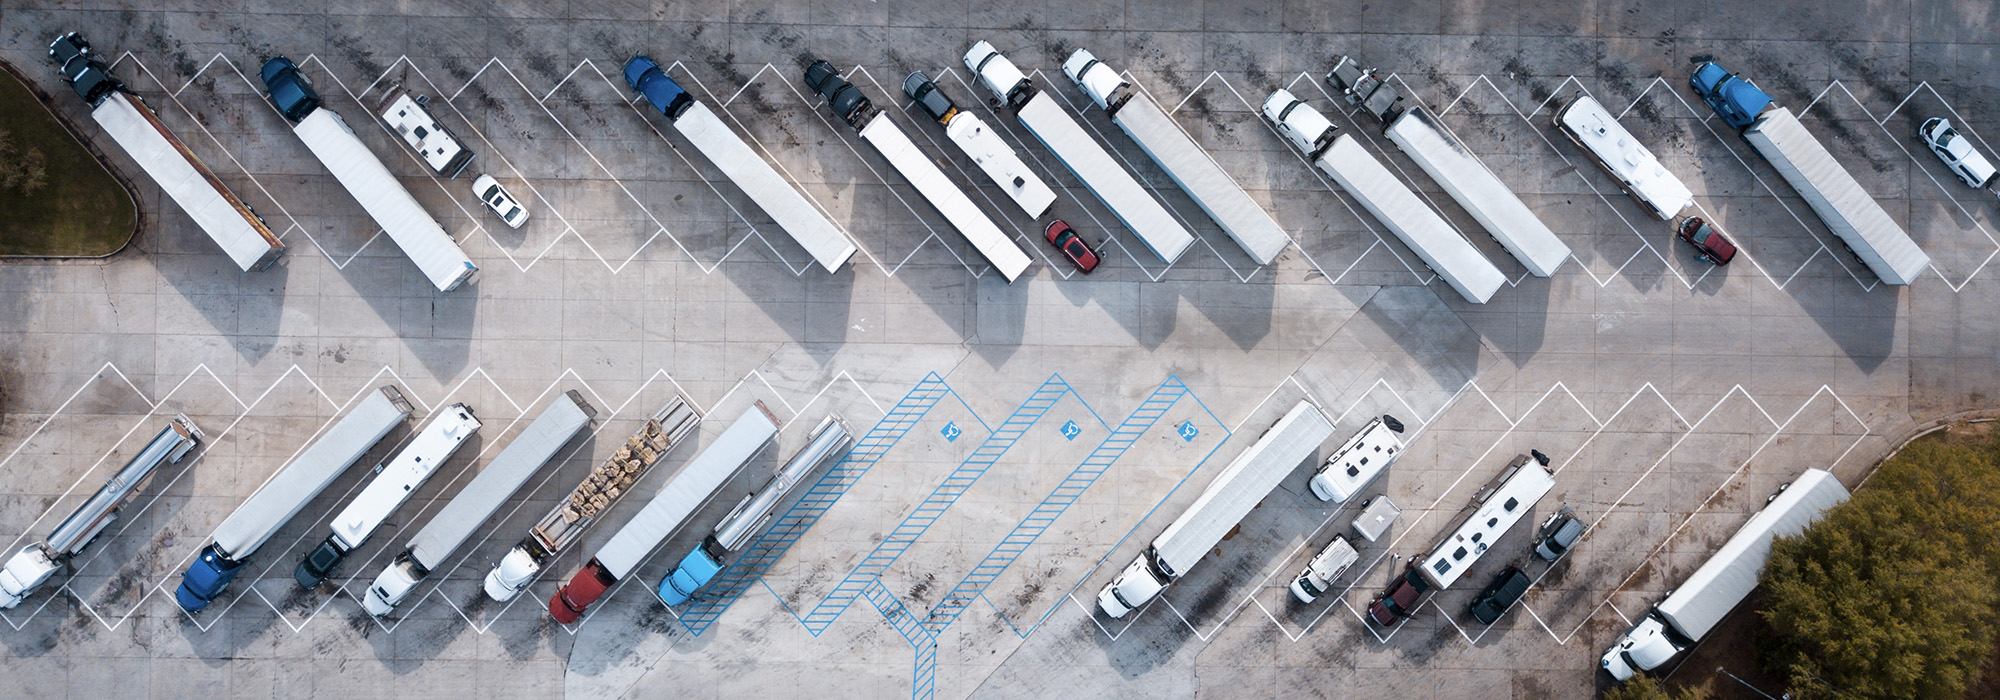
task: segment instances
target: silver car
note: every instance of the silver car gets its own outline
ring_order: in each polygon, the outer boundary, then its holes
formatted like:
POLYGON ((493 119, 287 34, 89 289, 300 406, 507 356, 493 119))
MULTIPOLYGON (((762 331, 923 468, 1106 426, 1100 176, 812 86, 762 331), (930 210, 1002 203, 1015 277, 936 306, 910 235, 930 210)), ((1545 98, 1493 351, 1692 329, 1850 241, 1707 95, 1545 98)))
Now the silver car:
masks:
POLYGON ((1951 171, 1967 184, 1976 188, 1984 188, 1996 180, 1996 170, 1986 157, 1973 147, 1970 141, 1957 132, 1945 118, 1931 118, 1920 126, 1919 132, 1927 146, 1942 159, 1951 171))

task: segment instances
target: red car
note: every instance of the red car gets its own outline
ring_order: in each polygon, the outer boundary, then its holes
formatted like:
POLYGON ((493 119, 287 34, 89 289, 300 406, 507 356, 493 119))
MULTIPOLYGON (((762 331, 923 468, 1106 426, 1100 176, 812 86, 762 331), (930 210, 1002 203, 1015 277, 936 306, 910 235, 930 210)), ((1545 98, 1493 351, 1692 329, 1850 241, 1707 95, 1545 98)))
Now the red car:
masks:
POLYGON ((1388 588, 1368 607, 1368 615, 1373 622, 1384 627, 1392 626, 1412 613, 1419 598, 1431 588, 1417 571, 1412 570, 1394 580, 1388 588))
POLYGON ((1061 220, 1056 220, 1047 227, 1045 234, 1047 241, 1052 244, 1071 260, 1079 270, 1086 274, 1092 272, 1099 263, 1099 257, 1067 223, 1061 220))
POLYGON ((594 560, 580 571, 549 600, 549 612, 561 624, 573 624, 584 613, 588 606, 596 601, 617 581, 594 560))
POLYGON ((1703 259, 1718 266, 1727 265, 1736 253, 1736 248, 1718 229, 1699 217, 1688 217, 1681 222, 1678 228, 1678 236, 1692 245, 1703 259))

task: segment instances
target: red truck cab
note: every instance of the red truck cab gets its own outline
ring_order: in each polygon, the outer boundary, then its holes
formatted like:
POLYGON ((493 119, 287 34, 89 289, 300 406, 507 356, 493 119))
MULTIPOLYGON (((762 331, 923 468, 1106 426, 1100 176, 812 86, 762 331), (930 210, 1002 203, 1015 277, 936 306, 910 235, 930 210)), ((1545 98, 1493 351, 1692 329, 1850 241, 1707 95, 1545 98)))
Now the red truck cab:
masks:
POLYGON ((604 592, 617 582, 616 578, 603 569, 594 558, 549 600, 549 612, 561 624, 571 624, 576 622, 590 605, 598 600, 604 592))

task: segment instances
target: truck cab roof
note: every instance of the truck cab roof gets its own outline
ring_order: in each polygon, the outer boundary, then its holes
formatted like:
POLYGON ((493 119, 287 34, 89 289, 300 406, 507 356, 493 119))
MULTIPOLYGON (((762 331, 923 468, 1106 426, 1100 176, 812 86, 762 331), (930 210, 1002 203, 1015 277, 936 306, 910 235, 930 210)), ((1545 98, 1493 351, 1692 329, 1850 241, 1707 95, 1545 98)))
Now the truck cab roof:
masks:
POLYGON ((1689 78, 1689 85, 1722 120, 1733 128, 1742 129, 1754 122, 1756 117, 1774 101, 1769 95, 1748 81, 1728 71, 1712 61, 1700 65, 1689 78))
POLYGON ((630 88, 640 93, 658 110, 670 120, 677 119, 694 101, 691 95, 675 81, 666 75, 657 62, 648 56, 641 54, 629 59, 623 67, 623 75, 630 88))
POLYGON ((288 121, 296 123, 303 119, 323 103, 308 78, 298 71, 296 65, 288 58, 280 56, 267 60, 260 69, 260 77, 266 87, 269 99, 288 121))
POLYGON ((872 103, 861 90, 842 77, 834 66, 825 60, 816 60, 805 70, 805 80, 808 86, 828 101, 828 105, 835 115, 853 127, 860 128, 873 114, 872 103))
POLYGON ((1017 109, 1027 102, 1035 93, 1030 81, 1013 63, 988 42, 982 40, 975 43, 964 56, 964 62, 969 70, 998 98, 1017 109))

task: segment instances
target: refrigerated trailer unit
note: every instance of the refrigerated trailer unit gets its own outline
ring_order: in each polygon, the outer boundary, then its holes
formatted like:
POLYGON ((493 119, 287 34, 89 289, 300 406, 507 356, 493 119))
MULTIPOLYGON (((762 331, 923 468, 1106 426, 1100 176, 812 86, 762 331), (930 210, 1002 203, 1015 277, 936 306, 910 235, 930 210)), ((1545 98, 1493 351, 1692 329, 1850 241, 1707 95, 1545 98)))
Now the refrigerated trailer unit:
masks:
POLYGON ((1472 512, 1426 556, 1420 569, 1421 575, 1437 590, 1448 588, 1476 563, 1489 548, 1527 514, 1554 487, 1553 473, 1524 454, 1514 459, 1500 477, 1498 485, 1477 495, 1472 504, 1472 512))
POLYGON ((479 268, 357 136, 340 116, 324 106, 310 82, 288 58, 276 57, 265 62, 260 72, 269 98, 306 146, 439 291, 451 291, 473 277, 479 268))
POLYGON ((790 491, 818 468, 845 453, 854 441, 846 423, 836 416, 828 416, 811 434, 809 444, 778 470, 771 480, 752 495, 746 496, 693 551, 687 554, 656 588, 663 602, 670 606, 684 603, 723 569, 723 558, 740 549, 753 537, 764 531, 776 509, 790 491))
POLYGON ((964 63, 986 89, 1015 110, 1018 121, 1050 150, 1052 154, 1160 259, 1171 265, 1193 244, 1193 235, 1096 141, 1051 96, 1038 90, 1024 74, 992 45, 984 40, 976 42, 964 57, 964 63))
POLYGON ((458 548, 531 477, 590 423, 597 411, 573 389, 559 396, 417 533, 408 546, 369 586, 362 602, 370 615, 387 615, 419 582, 458 548))
POLYGON ((1847 500, 1850 493, 1827 470, 1809 469, 1795 481, 1788 484, 1684 582, 1642 618, 1601 657, 1601 666, 1618 681, 1626 680, 1639 671, 1656 670, 1701 640, 1756 587, 1775 538, 1797 536, 1829 509, 1847 500))
POLYGON ((1291 243, 1288 235, 1268 213, 1252 199, 1235 180, 1146 93, 1136 88, 1086 50, 1077 49, 1064 63, 1062 69, 1098 106, 1160 166, 1201 209, 1259 265, 1268 265, 1291 243))
POLYGON ((331 521, 331 533, 300 562, 292 575, 301 588, 313 588, 331 574, 333 570, 447 461, 482 426, 470 408, 461 403, 443 407, 411 441, 389 461, 378 467, 374 479, 331 521))
POLYGON ((573 623, 610 588, 629 575, 648 554, 683 525, 727 480, 764 449, 778 433, 779 422, 760 401, 748 409, 667 483, 655 497, 600 548, 591 560, 549 599, 550 615, 563 624, 573 623))
POLYGON ((677 395, 649 417, 646 423, 577 485, 530 529, 529 535, 507 553, 483 579, 483 591, 495 601, 508 601, 533 582, 543 567, 580 538, 597 519, 630 492, 632 486, 700 424, 701 416, 684 397, 677 395))
POLYGON ((838 273, 858 250, 849 237, 731 129, 708 106, 696 100, 647 56, 641 55, 628 60, 623 71, 629 88, 640 93, 669 123, 820 264, 829 273, 838 273))
POLYGON ((880 113, 857 87, 845 80, 826 61, 817 61, 807 69, 806 83, 827 99, 827 104, 844 122, 857 129, 862 140, 868 143, 896 170, 1010 283, 1018 278, 1030 265, 1030 259, 932 160, 919 149, 888 115, 880 113))
POLYGON ((1692 192, 1682 181, 1664 168, 1657 158, 1592 97, 1581 94, 1554 115, 1554 125, 1607 174, 1619 183, 1621 189, 1657 219, 1669 222, 1681 211, 1693 205, 1692 192))
POLYGON ((41 540, 17 552, 0 571, 0 609, 13 608, 45 582, 71 558, 80 552, 99 534, 116 519, 117 510, 151 473, 163 463, 178 463, 206 437, 186 415, 178 415, 89 498, 41 540))
MULTIPOLYGON (((153 179, 167 197, 172 200, 244 271, 263 270, 275 263, 286 247, 257 214, 217 177, 214 172, 181 141, 138 96, 129 92, 83 49, 85 54, 71 59, 62 77, 91 107, 91 118, 153 179)), ((87 48, 88 43, 72 33, 56 41, 74 40, 87 48)))
POLYGON ((1418 106, 1405 110, 1388 125, 1387 136, 1435 181, 1499 243, 1536 276, 1549 277, 1569 258, 1572 251, 1514 193, 1425 108, 1418 106))
POLYGON ((1322 412, 1309 401, 1301 400, 1283 417, 1226 466, 1194 502, 1096 597, 1100 607, 1109 617, 1120 618, 1158 595, 1164 588, 1182 576, 1221 542, 1260 501, 1302 462, 1313 456, 1319 445, 1332 435, 1333 427, 1322 412))
POLYGON ((1762 112, 1742 135, 1782 175, 1845 246, 1884 282, 1893 285, 1910 285, 1930 264, 1930 257, 1916 245, 1907 233, 1826 149, 1786 107, 1771 107, 1762 112))
POLYGON ((353 409, 266 481, 217 527, 210 539, 190 565, 175 593, 177 603, 189 613, 200 612, 225 590, 247 562, 248 558, 339 476, 410 416, 413 408, 394 386, 383 386, 369 392, 353 409))

